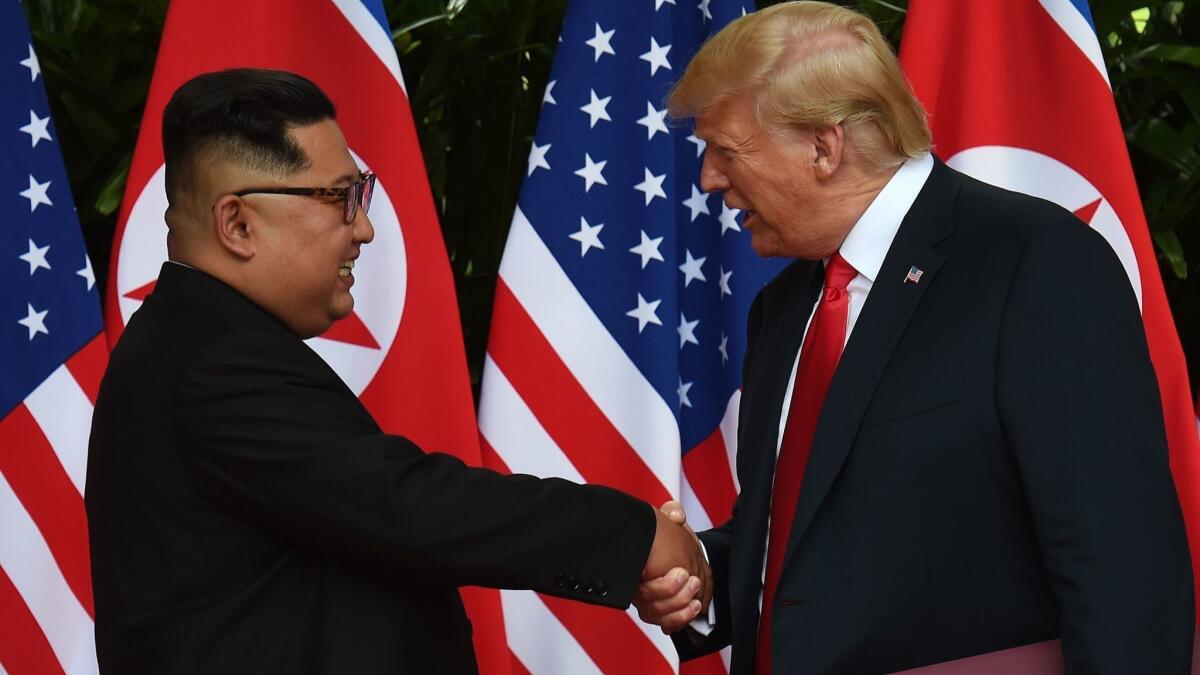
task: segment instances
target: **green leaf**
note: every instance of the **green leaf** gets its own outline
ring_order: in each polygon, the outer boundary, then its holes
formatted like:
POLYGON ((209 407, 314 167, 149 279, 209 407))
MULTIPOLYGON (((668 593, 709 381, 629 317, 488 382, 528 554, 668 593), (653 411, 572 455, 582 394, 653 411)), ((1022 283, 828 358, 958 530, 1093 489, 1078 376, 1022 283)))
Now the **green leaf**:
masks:
POLYGON ((450 15, 445 12, 418 19, 394 29, 392 33, 393 40, 397 39, 401 36, 421 27, 432 23, 449 19, 450 15))
POLYGON ((1200 47, 1196 46, 1158 43, 1143 49, 1134 54, 1134 59, 1148 57, 1200 67, 1200 47))
POLYGON ((131 164, 131 155, 129 155, 114 169, 95 200, 94 207, 98 212, 106 216, 112 215, 120 205, 131 164))
POLYGON ((1183 247, 1175 231, 1168 229, 1153 232, 1153 237, 1160 251, 1169 264, 1174 275, 1180 279, 1186 279, 1188 270, 1183 247))

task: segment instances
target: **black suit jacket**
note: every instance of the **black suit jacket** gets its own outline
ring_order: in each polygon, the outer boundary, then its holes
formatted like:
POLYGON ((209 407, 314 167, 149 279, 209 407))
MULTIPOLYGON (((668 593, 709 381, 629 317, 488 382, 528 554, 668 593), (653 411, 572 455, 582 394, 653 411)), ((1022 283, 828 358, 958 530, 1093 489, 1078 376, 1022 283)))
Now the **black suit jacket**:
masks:
POLYGON ((628 606, 652 541, 655 523, 650 506, 610 489, 469 468, 448 454, 426 454, 404 438, 382 434, 370 415, 325 362, 280 323, 230 287, 199 271, 167 263, 154 292, 132 318, 112 356, 94 412, 86 490, 95 592, 97 646, 101 668, 106 673, 474 673, 471 630, 455 587, 465 584, 527 589, 618 608, 628 606))
MULTIPOLYGON (((775 673, 886 673, 1061 637, 1068 673, 1187 673, 1191 661, 1194 615, 1189 555, 1168 461, 1158 392, 1136 303, 1123 269, 1103 238, 1056 205, 977 182, 938 163, 900 227, 851 335, 822 410, 802 486, 774 610, 772 659, 775 673), (913 265, 924 271, 918 284, 903 281, 913 265)), ((701 535, 716 575, 717 630, 708 640, 688 631, 675 639, 684 656, 693 656, 733 643, 733 675, 753 672, 764 552, 780 412, 792 364, 824 277, 821 262, 795 261, 761 292, 751 309, 736 463, 742 491, 730 522, 701 535)))

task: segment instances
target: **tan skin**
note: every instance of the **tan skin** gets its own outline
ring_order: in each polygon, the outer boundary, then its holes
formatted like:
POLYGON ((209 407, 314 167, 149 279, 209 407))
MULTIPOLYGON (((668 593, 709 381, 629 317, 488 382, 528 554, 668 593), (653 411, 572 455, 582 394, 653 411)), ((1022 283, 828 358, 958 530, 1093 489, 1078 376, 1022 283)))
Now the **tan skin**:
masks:
MULTIPOLYGON (((743 228, 750 232, 752 249, 760 256, 782 256, 813 260, 824 259, 836 253, 852 228, 899 167, 880 171, 869 165, 849 147, 845 126, 836 125, 807 129, 765 129, 755 115, 752 96, 734 95, 697 113, 695 135, 707 142, 701 173, 701 188, 707 193, 723 191, 726 205, 745 211, 743 228)), ((678 569, 639 585, 634 603, 642 620, 659 626, 666 635, 678 631, 706 610, 711 598, 711 584, 698 584, 678 569)), ((686 526, 686 517, 680 503, 672 500, 659 509, 675 524, 686 526)))
POLYGON ((308 167, 281 177, 203 156, 192 194, 179 199, 168 211, 168 258, 202 270, 234 287, 283 323, 302 339, 318 335, 353 311, 353 275, 342 276, 338 270, 358 257, 361 247, 372 240, 375 232, 367 214, 360 209, 350 225, 343 223, 343 202, 334 198, 287 195, 253 194, 238 197, 231 193, 248 188, 281 187, 345 187, 361 175, 334 120, 291 129, 291 135, 310 160, 308 167))

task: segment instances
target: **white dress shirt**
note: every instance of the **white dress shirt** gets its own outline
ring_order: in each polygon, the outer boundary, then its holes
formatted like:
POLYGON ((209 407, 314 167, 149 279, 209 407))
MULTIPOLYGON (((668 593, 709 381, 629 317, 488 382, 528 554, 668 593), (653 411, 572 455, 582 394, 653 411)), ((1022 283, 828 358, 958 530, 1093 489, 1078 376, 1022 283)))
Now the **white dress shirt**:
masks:
MULTIPOLYGON (((934 164, 932 155, 926 154, 905 162, 877 195, 849 232, 839 249, 839 254, 859 273, 848 284, 849 305, 845 340, 848 340, 900 225, 932 171, 934 164)), ((787 421, 800 354, 798 349, 793 361, 789 382, 782 404, 776 444, 776 455, 778 455, 787 421)), ((715 607, 711 603, 706 617, 699 617, 691 622, 691 627, 703 635, 710 635, 716 620, 715 607)), ((806 333, 816 307, 815 301, 805 328, 806 333)), ((766 554, 764 555, 762 579, 765 579, 766 554)), ((760 593, 759 601, 760 611, 762 598, 760 593)), ((768 542, 770 528, 768 523, 768 542)))

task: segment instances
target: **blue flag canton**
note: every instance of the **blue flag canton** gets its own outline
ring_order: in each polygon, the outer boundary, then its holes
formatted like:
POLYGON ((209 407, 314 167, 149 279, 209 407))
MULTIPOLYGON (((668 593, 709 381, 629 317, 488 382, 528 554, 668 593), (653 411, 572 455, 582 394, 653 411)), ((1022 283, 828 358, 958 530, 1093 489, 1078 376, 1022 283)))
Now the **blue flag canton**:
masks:
POLYGON ((102 330, 98 291, 76 214, 38 62, 20 2, 0 3, 0 90, 6 93, 0 104, 0 166, 0 216, 4 223, 0 238, 0 416, 7 414, 69 357, 102 330))
POLYGON ((711 434, 722 419, 730 396, 741 385, 741 362, 745 347, 745 318, 755 293, 782 268, 784 261, 760 259, 753 254, 738 211, 725 206, 720 194, 704 194, 699 185, 704 143, 692 134, 692 123, 668 119, 665 99, 703 40, 754 7, 740 0, 572 1, 563 25, 519 202, 521 209, 581 294, 653 387, 676 412, 685 452, 711 434))

